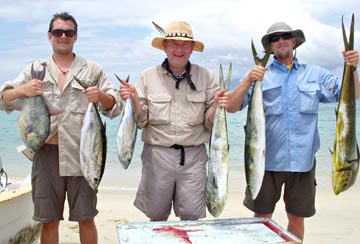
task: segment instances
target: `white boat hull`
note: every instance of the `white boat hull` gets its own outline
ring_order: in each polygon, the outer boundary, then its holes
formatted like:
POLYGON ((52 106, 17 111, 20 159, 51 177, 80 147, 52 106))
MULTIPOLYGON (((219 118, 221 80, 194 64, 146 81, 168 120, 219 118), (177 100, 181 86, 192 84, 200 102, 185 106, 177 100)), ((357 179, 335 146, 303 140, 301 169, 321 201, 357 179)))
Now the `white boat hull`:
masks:
POLYGON ((7 191, 0 194, 0 243, 32 243, 38 238, 40 229, 40 224, 32 220, 33 211, 33 207, 31 191, 31 186, 29 183, 28 185, 22 186, 16 189, 7 191))

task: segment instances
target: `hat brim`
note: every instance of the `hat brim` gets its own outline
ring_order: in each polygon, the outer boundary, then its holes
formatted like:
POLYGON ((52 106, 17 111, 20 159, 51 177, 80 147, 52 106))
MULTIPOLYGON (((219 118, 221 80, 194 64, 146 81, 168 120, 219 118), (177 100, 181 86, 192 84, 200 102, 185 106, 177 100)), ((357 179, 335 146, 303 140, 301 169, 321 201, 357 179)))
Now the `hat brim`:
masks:
POLYGON ((195 40, 190 39, 185 37, 155 37, 152 42, 151 45, 156 48, 163 50, 164 50, 164 48, 163 44, 164 40, 175 40, 190 41, 194 42, 194 46, 193 50, 195 51, 202 52, 204 49, 204 45, 202 42, 195 40))
POLYGON ((306 41, 303 31, 299 29, 290 31, 288 30, 283 30, 279 29, 281 30, 276 30, 275 32, 267 33, 267 34, 263 36, 261 41, 263 46, 265 50, 267 49, 270 43, 270 37, 274 35, 276 33, 292 33, 292 34, 296 39, 296 43, 294 47, 294 50, 306 41))

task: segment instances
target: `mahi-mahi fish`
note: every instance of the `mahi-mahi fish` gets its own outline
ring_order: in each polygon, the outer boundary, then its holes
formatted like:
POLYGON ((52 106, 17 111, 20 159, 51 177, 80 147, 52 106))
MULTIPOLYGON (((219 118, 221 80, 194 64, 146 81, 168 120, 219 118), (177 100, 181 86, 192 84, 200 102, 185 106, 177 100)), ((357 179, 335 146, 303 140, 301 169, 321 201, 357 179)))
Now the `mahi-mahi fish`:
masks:
MULTIPOLYGON (((124 169, 127 169, 132 159, 134 151, 137 134, 137 125, 134 117, 135 111, 133 102, 130 96, 125 102, 125 106, 124 106, 122 115, 117 134, 118 158, 120 162, 124 169)), ((120 81, 122 80, 115 74, 116 78, 120 81)), ((129 75, 126 80, 126 82, 129 82, 129 75)))
MULTIPOLYGON (((248 105, 247 118, 245 128, 245 150, 244 154, 245 172, 247 187, 253 199, 257 197, 261 187, 265 170, 265 152, 266 148, 265 125, 265 113, 263 105, 262 86, 262 81, 255 81, 248 105)), ((259 58, 252 40, 251 44, 254 60, 256 64, 265 67, 270 56, 271 52, 271 45, 268 49, 263 59, 259 58)))
MULTIPOLYGON (((333 163, 332 172, 332 178, 333 192, 337 195, 351 187, 355 182, 358 174, 359 164, 359 149, 356 137, 356 106, 355 95, 354 72, 354 67, 345 64, 343 73, 342 86, 340 94, 340 98, 336 112, 336 130, 334 143, 334 147, 332 153, 332 159, 333 163)), ((352 15, 352 20, 350 30, 349 43, 347 40, 344 24, 342 18, 342 29, 345 51, 353 50, 354 46, 354 15, 352 15)))
MULTIPOLYGON (((18 126, 21 137, 26 147, 32 151, 32 152, 36 152, 45 142, 49 135, 50 129, 50 113, 47 105, 45 99, 40 95, 29 97, 22 99, 20 107, 15 109, 21 110, 18 120, 18 126)), ((31 69, 31 78, 34 79, 43 80, 45 76, 46 70, 46 64, 41 62, 41 70, 34 70, 34 64, 32 64, 31 69)), ((14 107, 18 107, 15 105, 17 101, 14 101, 14 107)))
MULTIPOLYGON (((210 214, 215 217, 218 217, 224 209, 226 203, 228 191, 228 156, 229 152, 228 135, 226 116, 225 108, 222 107, 218 104, 216 109, 209 148, 209 157, 208 170, 206 194, 207 208, 210 214)), ((231 77, 232 67, 231 62, 225 84, 222 67, 220 64, 220 87, 223 91, 227 91, 229 87, 231 77)))
MULTIPOLYGON (((102 178, 105 168, 106 157, 107 147, 106 128, 106 124, 102 122, 101 118, 96 105, 92 102, 90 102, 84 117, 82 126, 81 130, 80 147, 80 162, 82 171, 85 178, 89 184, 93 189, 97 190, 102 178)), ((96 85, 100 78, 101 72, 91 84, 87 84, 74 76, 74 78, 79 84, 85 88, 96 85)))

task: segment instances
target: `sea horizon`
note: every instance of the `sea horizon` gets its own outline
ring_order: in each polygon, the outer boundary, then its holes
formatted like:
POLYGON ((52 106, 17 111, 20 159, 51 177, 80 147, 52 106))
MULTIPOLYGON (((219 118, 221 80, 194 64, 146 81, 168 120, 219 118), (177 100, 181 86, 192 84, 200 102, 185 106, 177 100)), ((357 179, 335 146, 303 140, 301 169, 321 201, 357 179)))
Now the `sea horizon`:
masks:
MULTIPOLYGON (((100 190, 109 191, 119 191, 133 193, 136 191, 141 175, 141 160, 140 155, 142 150, 143 144, 141 140, 141 131, 139 129, 132 162, 127 170, 123 168, 118 159, 116 137, 121 115, 111 120, 103 116, 101 118, 106 122, 107 134, 107 157, 104 175, 99 187, 100 190)), ((0 156, 2 159, 2 166, 8 176, 10 182, 14 184, 20 183, 30 174, 31 170, 32 162, 20 153, 17 152, 16 147, 23 144, 18 130, 17 121, 19 112, 15 111, 9 115, 0 110, 0 156)), ((245 136, 244 131, 244 126, 246 122, 246 110, 235 113, 227 113, 227 121, 230 150, 229 155, 229 190, 243 191, 245 185, 244 160, 243 161, 245 136)), ((338 104, 321 104, 320 106, 318 127, 321 141, 319 150, 316 154, 317 162, 317 185, 331 188, 331 180, 332 160, 330 151, 333 147, 335 132, 335 110, 338 104)), ((359 139, 360 135, 359 125, 356 129, 357 138, 359 139)), ((358 122, 360 117, 358 112, 357 117, 358 122)), ((356 105, 360 105, 359 100, 356 105)))

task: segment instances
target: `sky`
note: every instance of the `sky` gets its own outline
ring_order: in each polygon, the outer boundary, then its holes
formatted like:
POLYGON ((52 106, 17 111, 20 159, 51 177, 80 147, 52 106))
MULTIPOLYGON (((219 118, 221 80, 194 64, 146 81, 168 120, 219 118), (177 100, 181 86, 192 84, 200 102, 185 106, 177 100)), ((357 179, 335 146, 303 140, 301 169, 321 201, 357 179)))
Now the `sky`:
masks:
POLYGON ((190 61, 208 68, 218 80, 220 63, 223 67, 225 75, 231 61, 233 69, 231 83, 237 83, 254 64, 250 45, 252 39, 260 56, 263 50, 260 40, 272 23, 280 21, 286 22, 294 29, 302 29, 307 41, 297 49, 296 55, 301 63, 316 64, 326 68, 341 78, 343 67, 343 58, 341 52, 344 48, 341 29, 341 20, 342 16, 348 34, 352 15, 355 14, 355 49, 359 49, 360 39, 360 2, 356 0, 272 0, 216 0, 184 0, 178 1, 150 0, 107 0, 97 1, 67 0, 63 1, 41 0, 34 1, 18 0, 0 0, 0 85, 4 82, 15 78, 25 66, 35 60, 47 58, 52 55, 51 45, 47 38, 47 32, 50 20, 54 13, 65 11, 76 17, 78 25, 78 39, 73 50, 77 55, 96 62, 102 67, 117 89, 119 85, 115 78, 114 73, 125 79, 130 74, 130 83, 135 83, 143 69, 162 63, 166 56, 164 52, 151 46, 151 40, 161 34, 152 26, 152 21, 166 29, 169 23, 175 20, 186 20, 192 27, 194 38, 205 44, 204 52, 193 52, 190 61))

